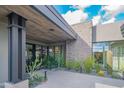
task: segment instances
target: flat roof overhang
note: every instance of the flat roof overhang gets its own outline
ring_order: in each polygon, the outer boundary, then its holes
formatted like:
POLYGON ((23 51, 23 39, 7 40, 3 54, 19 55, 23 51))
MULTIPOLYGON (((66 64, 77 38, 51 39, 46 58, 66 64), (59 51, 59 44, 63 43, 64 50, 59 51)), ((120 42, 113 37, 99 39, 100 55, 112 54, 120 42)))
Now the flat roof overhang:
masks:
POLYGON ((27 6, 29 5, 22 6, 18 5, 14 6, 16 5, 8 6, 10 5, 6 6, 6 5, 4 6, 0 6, 0 19, 3 20, 3 18, 9 14, 9 13, 14 12, 22 16, 27 19, 26 26, 26 38, 28 39, 37 41, 46 43, 59 42, 63 42, 63 41, 76 39, 76 35, 77 35, 73 30, 66 22, 57 12, 52 6, 27 6))

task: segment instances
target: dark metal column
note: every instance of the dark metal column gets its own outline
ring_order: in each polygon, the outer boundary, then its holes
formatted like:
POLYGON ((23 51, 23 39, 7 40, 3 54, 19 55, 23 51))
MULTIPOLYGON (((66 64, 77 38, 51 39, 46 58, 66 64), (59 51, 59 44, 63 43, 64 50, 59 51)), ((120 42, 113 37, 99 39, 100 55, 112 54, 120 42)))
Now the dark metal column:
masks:
POLYGON ((54 58, 55 60, 55 44, 53 47, 54 58))
POLYGON ((22 47, 22 54, 21 52, 22 58, 22 69, 21 72, 22 70, 21 78, 23 81, 26 77, 26 68, 25 70, 26 64, 26 59, 25 55, 26 47, 26 29, 25 31, 26 22, 24 21, 26 21, 23 17, 22 20, 22 26, 25 28, 23 29, 22 30, 21 36, 22 34, 21 38, 22 36, 21 40, 22 39, 21 45, 22 47))
POLYGON ((49 55, 49 46, 47 46, 47 58, 49 55))
POLYGON ((9 39, 9 81, 15 83, 19 81, 24 79, 25 77, 25 63, 26 65, 25 58, 25 46, 26 42, 25 38, 26 40, 25 24, 26 19, 25 19, 17 14, 15 13, 11 13, 8 16, 9 27, 8 25, 9 32, 9 37, 8 35, 9 39))
POLYGON ((36 45, 34 43, 32 49, 32 53, 33 57, 32 55, 32 61, 34 62, 36 58, 36 45))

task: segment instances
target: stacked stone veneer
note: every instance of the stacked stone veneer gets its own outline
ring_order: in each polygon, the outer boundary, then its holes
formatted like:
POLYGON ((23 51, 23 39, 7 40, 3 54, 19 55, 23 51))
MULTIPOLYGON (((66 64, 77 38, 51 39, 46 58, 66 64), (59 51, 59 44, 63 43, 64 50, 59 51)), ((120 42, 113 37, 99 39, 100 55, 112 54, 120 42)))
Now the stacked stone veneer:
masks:
POLYGON ((72 27, 77 34, 77 39, 72 41, 66 41, 66 60, 75 60, 80 61, 85 59, 89 56, 91 55, 92 51, 91 46, 92 48, 92 42, 91 44, 92 40, 92 23, 90 22, 86 22, 88 23, 80 23, 73 25, 72 26, 72 27))

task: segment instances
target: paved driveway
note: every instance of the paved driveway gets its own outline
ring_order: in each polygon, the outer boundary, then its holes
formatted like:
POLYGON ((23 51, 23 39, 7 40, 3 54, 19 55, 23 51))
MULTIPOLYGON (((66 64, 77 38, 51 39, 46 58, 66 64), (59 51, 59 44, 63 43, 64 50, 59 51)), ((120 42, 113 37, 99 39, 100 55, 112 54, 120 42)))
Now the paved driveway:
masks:
POLYGON ((37 88, 93 88, 97 85, 99 86, 100 83, 100 87, 102 83, 103 88, 104 87, 114 86, 119 87, 124 87, 124 80, 120 80, 108 78, 101 77, 95 76, 84 74, 77 73, 73 72, 65 71, 49 71, 47 72, 48 76, 48 81, 37 86, 37 88), (103 84, 104 84, 106 85, 103 86, 103 84))

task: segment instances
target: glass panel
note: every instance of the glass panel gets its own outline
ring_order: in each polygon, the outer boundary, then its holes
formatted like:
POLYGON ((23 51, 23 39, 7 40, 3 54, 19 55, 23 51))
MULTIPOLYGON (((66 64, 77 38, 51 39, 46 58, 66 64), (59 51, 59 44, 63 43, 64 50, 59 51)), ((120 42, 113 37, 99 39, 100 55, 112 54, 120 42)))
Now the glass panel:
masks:
POLYGON ((61 57, 60 61, 61 59, 60 67, 64 67, 65 65, 65 61, 64 63, 65 59, 64 61, 65 58, 64 57, 65 53, 64 46, 61 46, 61 57))
POLYGON ((54 47, 52 46, 50 47, 49 48, 49 53, 50 55, 54 55, 54 47))
POLYGON ((60 51, 60 46, 56 46, 55 49, 55 58, 58 63, 58 67, 60 67, 60 55, 61 49, 60 51))
POLYGON ((112 49, 113 51, 113 70, 117 71, 118 69, 118 47, 116 47, 112 49))
POLYGON ((30 64, 33 57, 34 58, 39 59, 42 63, 42 67, 47 68, 52 68, 63 67, 64 65, 64 46, 60 45, 56 46, 48 46, 50 47, 47 46, 35 45, 35 48, 33 44, 27 44, 26 47, 26 58, 27 64, 30 64))
POLYGON ((106 65, 107 59, 107 54, 109 50, 109 42, 102 42, 100 43, 94 43, 93 46, 93 53, 95 60, 95 62, 100 64, 103 68, 105 68, 107 64, 106 65))
POLYGON ((42 49, 42 57, 44 58, 47 54, 47 47, 43 46, 42 49))
POLYGON ((28 44, 26 46, 26 62, 29 63, 32 59, 33 54, 32 56, 32 54, 33 46, 28 44))
POLYGON ((119 66, 120 68, 118 69, 123 70, 124 68, 124 47, 121 47, 120 50, 120 57, 119 62, 120 60, 119 66))
POLYGON ((36 59, 40 60, 41 62, 42 60, 42 53, 41 46, 40 45, 36 45, 36 59))
POLYGON ((48 63, 47 60, 48 59, 47 54, 47 46, 42 46, 41 51, 42 49, 42 54, 41 52, 42 56, 41 54, 42 60, 42 64, 43 68, 47 68, 48 63))
POLYGON ((41 60, 41 46, 40 45, 36 45, 36 58, 40 58, 41 60))

